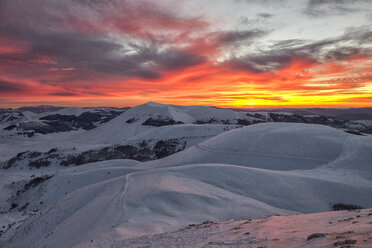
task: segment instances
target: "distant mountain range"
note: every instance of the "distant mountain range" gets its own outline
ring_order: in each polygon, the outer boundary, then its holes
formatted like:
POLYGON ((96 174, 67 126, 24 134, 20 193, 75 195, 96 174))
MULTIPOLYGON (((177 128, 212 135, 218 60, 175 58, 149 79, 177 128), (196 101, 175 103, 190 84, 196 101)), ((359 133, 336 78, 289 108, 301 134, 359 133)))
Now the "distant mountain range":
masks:
POLYGON ((338 128, 342 128, 357 133, 372 133, 372 108, 332 109, 313 108, 305 109, 290 109, 292 108, 246 110, 240 109, 226 109, 213 107, 199 106, 188 106, 164 105, 151 102, 134 108, 111 108, 107 107, 87 108, 65 107, 58 107, 46 105, 31 107, 24 107, 17 109, 6 109, 0 110, 0 126, 3 130, 12 131, 20 135, 32 136, 37 133, 43 134, 60 132, 64 132, 81 129, 86 130, 91 130, 111 120, 127 111, 128 113, 115 120, 116 123, 123 122, 128 124, 139 123, 144 126, 158 126, 182 124, 225 124, 248 125, 263 122, 288 122, 322 124, 338 128))
POLYGON ((372 120, 372 107, 362 107, 360 108, 285 108, 253 109, 255 110, 249 109, 235 109, 233 110, 240 111, 273 112, 286 112, 301 115, 317 115, 333 117, 342 119, 347 120, 372 120))
MULTIPOLYGON (((372 107, 358 107, 354 108, 255 108, 257 109, 231 108, 235 111, 252 112, 287 112, 302 115, 309 115, 313 114, 332 117, 341 118, 347 120, 372 120, 372 107)), ((49 105, 40 105, 36 106, 28 106, 22 107, 15 109, 7 108, 9 109, 0 109, 0 111, 11 110, 28 111, 36 113, 51 112, 57 111, 68 107, 57 106, 49 105)), ((121 110, 127 110, 131 107, 85 107, 82 109, 105 108, 121 110)))

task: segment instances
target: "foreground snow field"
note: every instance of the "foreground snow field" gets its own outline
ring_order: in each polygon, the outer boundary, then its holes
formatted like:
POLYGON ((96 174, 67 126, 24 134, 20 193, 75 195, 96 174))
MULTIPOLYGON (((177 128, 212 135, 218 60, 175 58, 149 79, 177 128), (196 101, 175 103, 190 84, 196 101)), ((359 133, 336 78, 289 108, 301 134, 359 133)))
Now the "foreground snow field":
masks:
MULTIPOLYGON (((189 107, 172 106, 150 103, 129 110, 108 122, 88 131, 75 131, 64 137, 59 133, 36 135, 20 147, 34 147, 41 150, 18 155, 0 171, 0 247, 188 247, 325 247, 339 241, 356 240, 355 247, 369 247, 372 228, 370 210, 344 212, 318 213, 332 210, 332 206, 337 203, 352 204, 365 208, 372 208, 372 135, 353 135, 342 130, 322 125, 295 123, 262 123, 245 126, 238 125, 237 121, 245 117, 238 113, 197 106, 189 107), (79 166, 52 164, 48 166, 32 167, 27 163, 38 156, 58 158, 64 154, 65 158, 74 154, 92 154, 85 152, 94 147, 103 153, 108 145, 120 144, 120 149, 132 149, 131 153, 150 153, 153 142, 157 151, 170 156, 149 157, 139 154, 143 162, 127 159, 114 159, 92 163, 88 162, 79 166), (326 236, 307 241, 307 236, 321 231, 326 236), (182 144, 182 149, 171 150, 173 143, 182 144), (134 141, 140 149, 128 148, 134 141), (294 215, 292 214, 316 213, 311 215, 294 215), (186 226, 204 222, 202 225, 186 226), (58 150, 50 150, 58 145, 58 150)), ((1 153, 7 153, 21 141, 28 138, 4 135, 1 153)), ((255 120, 247 117, 246 122, 255 120)))
MULTIPOLYGON (((233 219, 218 223, 208 221, 201 224, 194 224, 180 230, 167 233, 145 236, 115 242, 114 247, 242 247, 246 248, 253 247, 291 247, 295 248, 306 247, 363 247, 367 248, 372 246, 372 209, 366 209, 364 210, 329 212, 301 215, 279 216, 273 216, 262 219, 233 219)), ((93 240, 90 247, 98 247, 99 240, 93 240)))

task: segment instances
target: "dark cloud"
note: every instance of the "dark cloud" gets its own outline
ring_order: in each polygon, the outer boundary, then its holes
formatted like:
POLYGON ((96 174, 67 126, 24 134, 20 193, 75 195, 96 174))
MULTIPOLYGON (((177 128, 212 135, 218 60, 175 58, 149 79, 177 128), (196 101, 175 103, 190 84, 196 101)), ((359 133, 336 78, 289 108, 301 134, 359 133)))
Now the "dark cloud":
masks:
POLYGON ((289 39, 287 40, 283 40, 275 42, 276 43, 271 46, 271 49, 281 49, 292 48, 297 46, 301 46, 307 43, 307 41, 302 39, 289 39))
POLYGON ((158 59, 157 59, 153 61, 159 65, 159 66, 165 70, 181 70, 185 68, 200 64, 204 62, 205 62, 206 58, 204 57, 205 56, 192 54, 180 51, 165 51, 167 52, 157 53, 159 55, 158 59))
POLYGON ((54 92, 48 93, 48 95, 55 96, 81 96, 85 95, 100 96, 109 96, 110 94, 105 93, 101 92, 87 91, 77 91, 71 92, 65 91, 67 92, 54 92))
POLYGON ((366 0, 308 0, 307 5, 304 11, 304 14, 314 17, 324 16, 337 15, 345 15, 354 12, 358 12, 362 10, 356 5, 357 3, 366 2, 366 0))
POLYGON ((357 27, 347 28, 344 37, 343 35, 343 39, 357 42, 358 45, 368 44, 372 44, 372 31, 370 26, 359 26, 361 27, 357 27))
MULTIPOLYGON (((161 79, 162 72, 170 70, 181 70, 204 62, 205 58, 200 55, 168 48, 156 47, 146 36, 141 41, 134 33, 135 39, 130 35, 146 24, 137 22, 141 20, 138 15, 151 12, 153 21, 171 28, 177 28, 171 25, 186 25, 187 20, 181 19, 168 13, 163 13, 157 8, 150 8, 146 6, 133 6, 134 3, 126 1, 110 1, 106 2, 90 0, 53 1, 39 0, 28 2, 15 0, 2 2, 1 9, 0 37, 16 41, 21 41, 27 44, 27 48, 24 52, 0 57, 0 71, 9 73, 17 71, 21 75, 27 76, 48 75, 57 75, 55 68, 72 68, 76 71, 60 73, 60 78, 54 78, 52 82, 64 81, 68 78, 74 81, 85 78, 89 79, 89 74, 105 73, 109 76, 136 77, 148 80, 161 79), (100 30, 94 22, 89 20, 93 13, 103 18, 101 23, 106 23, 110 26, 124 25, 133 31, 126 35, 127 39, 121 40, 113 39, 106 30, 100 30), (111 23, 102 16, 102 5, 108 5, 109 9, 113 8, 124 9, 128 7, 129 9, 121 13, 120 17, 128 18, 119 22, 115 17, 111 23), (81 17, 76 15, 80 10, 81 17), (50 60, 54 63, 44 63, 50 60), (134 7, 135 13, 130 12, 134 7), (96 12, 90 12, 93 8, 96 12)), ((53 83, 46 79, 40 79, 44 83, 53 83)))
POLYGON ((238 42, 242 42, 248 40, 252 41, 252 40, 263 36, 267 34, 267 31, 260 30, 258 29, 253 29, 255 30, 234 31, 228 31, 215 33, 215 39, 217 43, 217 44, 221 44, 221 45, 234 43, 238 42))
POLYGON ((261 18, 267 19, 273 17, 273 14, 267 13, 259 13, 257 16, 261 18))
POLYGON ((49 95, 54 96, 79 96, 82 94, 70 92, 51 92, 53 93, 49 93, 49 95))
POLYGON ((330 4, 353 4, 359 2, 366 2, 366 0, 308 0, 308 5, 312 7, 315 7, 330 4))
POLYGON ((234 58, 229 60, 224 63, 227 64, 232 68, 236 70, 241 70, 256 73, 276 71, 289 65, 294 58, 294 57, 289 54, 283 53, 278 52, 278 53, 254 55, 250 55, 238 58, 234 58))
POLYGON ((267 51, 259 51, 255 54, 249 54, 244 56, 231 58, 223 63, 228 65, 235 70, 241 70, 255 73, 266 72, 273 72, 288 66, 293 60, 301 60, 307 63, 318 63, 320 64, 326 61, 342 61, 357 55, 372 56, 372 46, 362 48, 362 44, 372 44, 372 31, 366 27, 361 27, 357 28, 351 28, 346 30, 345 34, 338 37, 316 41, 309 41, 298 39, 292 39, 275 42, 267 51))
POLYGON ((355 55, 360 54, 361 54, 361 50, 359 48, 351 47, 339 47, 341 48, 334 49, 330 51, 326 54, 325 58, 331 60, 338 61, 347 59, 355 55))
POLYGON ((248 16, 241 16, 239 22, 240 25, 251 28, 260 27, 268 25, 268 20, 274 15, 267 13, 260 13, 252 17, 248 16))
POLYGON ((240 2, 250 4, 255 4, 265 6, 272 6, 281 5, 286 2, 288 1, 286 0, 235 0, 233 1, 240 2))
POLYGON ((7 94, 18 92, 26 92, 28 89, 28 87, 22 84, 18 83, 11 82, 0 80, 0 92, 3 93, 9 93, 7 94))

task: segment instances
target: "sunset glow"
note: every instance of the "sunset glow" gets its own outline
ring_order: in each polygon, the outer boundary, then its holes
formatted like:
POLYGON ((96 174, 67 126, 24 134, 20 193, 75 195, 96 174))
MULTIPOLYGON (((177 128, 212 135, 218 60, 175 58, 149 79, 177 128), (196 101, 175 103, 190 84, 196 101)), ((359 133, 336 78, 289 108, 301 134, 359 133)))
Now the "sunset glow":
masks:
POLYGON ((0 107, 14 107, 45 104, 69 106, 132 106, 149 101, 185 105, 206 105, 249 108, 282 106, 293 107, 351 107, 372 106, 372 5, 371 1, 253 1, 235 0, 175 1, 169 0, 155 1, 135 0, 92 1, 86 0, 50 1, 38 0, 34 1, 6 0, 0 2, 0 107))

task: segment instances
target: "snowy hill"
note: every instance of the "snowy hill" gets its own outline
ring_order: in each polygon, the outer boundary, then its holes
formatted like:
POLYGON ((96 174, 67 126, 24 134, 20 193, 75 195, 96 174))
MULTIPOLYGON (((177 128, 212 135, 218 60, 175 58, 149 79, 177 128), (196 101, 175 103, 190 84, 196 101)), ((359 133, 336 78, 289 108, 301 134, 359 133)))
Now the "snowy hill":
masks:
POLYGON ((237 118, 245 118, 244 120, 248 123, 253 123, 254 118, 245 115, 241 113, 236 113, 230 110, 217 110, 211 107, 195 106, 190 108, 179 106, 167 105, 151 102, 134 107, 107 123, 76 138, 91 143, 93 138, 95 143, 110 143, 119 142, 142 134, 151 130, 155 130, 159 127, 166 126, 199 123, 224 123, 225 125, 232 124, 234 125, 238 123, 237 118))
POLYGON ((192 116, 196 121, 196 123, 214 123, 235 124, 246 125, 251 124, 256 122, 260 122, 260 120, 256 118, 248 116, 242 112, 237 112, 227 109, 220 109, 211 107, 203 106, 192 106, 188 107, 183 107, 183 111, 188 114, 192 116))
POLYGON ((352 159, 355 161, 363 161, 361 166, 367 167, 371 157, 367 151, 372 148, 372 137, 353 135, 336 129, 321 125, 288 123, 263 123, 237 129, 223 133, 186 150, 158 161, 149 162, 149 166, 172 166, 199 163, 223 163, 278 170, 291 170, 295 169, 300 170, 315 168, 321 166, 329 166, 334 163, 342 163, 343 159, 352 159))
MULTIPOLYGON (((263 121, 274 122, 287 122, 302 123, 317 124, 326 125, 358 134, 365 133, 372 134, 372 127, 371 123, 363 121, 358 121, 346 119, 342 119, 343 116, 329 116, 325 110, 325 115, 314 114, 317 113, 322 113, 321 111, 313 113, 308 111, 295 109, 295 110, 288 109, 284 109, 281 111, 277 110, 274 112, 268 112, 264 111, 256 112, 247 112, 246 114, 252 117, 254 117, 263 121), (287 111, 293 111, 291 112, 285 112, 287 111)), ((363 120, 362 115, 360 115, 361 120, 363 120)), ((365 120, 369 120, 368 115, 365 120)))
POLYGON ((57 111, 66 107, 61 107, 50 105, 38 105, 40 106, 35 106, 21 107, 16 110, 24 111, 28 111, 39 114, 39 113, 48 112, 52 112, 57 111))
POLYGON ((0 119, 3 123, 2 133, 6 135, 12 134, 23 135, 30 137, 34 136, 37 133, 44 134, 60 132, 66 132, 80 129, 89 130, 94 128, 101 124, 106 122, 114 118, 123 112, 123 110, 112 109, 108 108, 63 108, 53 112, 43 112, 39 114, 28 112, 22 112, 11 110, 1 113, 0 111, 0 119))
POLYGON ((141 134, 146 131, 153 129, 159 126, 168 125, 187 123, 192 123, 193 121, 192 117, 184 113, 166 105, 159 104, 150 102, 146 104, 134 107, 107 123, 76 138, 91 144, 93 138, 95 143, 113 143, 122 141, 134 136, 141 134))
POLYGON ((372 183, 363 178, 330 171, 318 171, 317 175, 322 174, 322 178, 306 173, 270 171, 231 165, 203 164, 141 171, 145 167, 138 165, 120 166, 120 161, 115 161, 115 166, 98 166, 84 165, 84 172, 72 168, 65 172, 60 173, 42 183, 37 187, 23 191, 14 199, 22 211, 29 216, 12 235, 12 230, 5 233, 5 237, 10 240, 12 247, 22 247, 26 244, 32 244, 31 247, 50 246, 58 246, 63 243, 67 247, 84 245, 93 239, 101 241, 97 244, 109 246, 121 239, 148 234, 175 230, 191 224, 208 220, 220 221, 232 218, 260 218, 270 215, 284 215, 297 212, 307 213, 330 210, 333 204, 340 202, 354 203, 364 207, 371 207, 372 183), (337 181, 335 181, 335 173, 337 173, 337 181))
POLYGON ((20 122, 33 120, 33 119, 37 118, 37 114, 31 112, 25 111, 5 110, 0 110, 0 129, 2 129, 8 126, 13 125, 20 122))
MULTIPOLYGON (((197 122, 202 116, 195 115, 195 117, 189 115, 176 107, 151 102, 146 104, 135 107, 123 113, 116 117, 112 114, 110 109, 89 109, 67 108, 51 113, 42 113, 40 119, 30 122, 19 123, 15 128, 21 130, 4 131, 0 131, 0 139, 2 143, 4 154, 0 149, 0 161, 8 159, 17 154, 28 150, 42 152, 48 152, 51 148, 66 149, 71 149, 78 146, 82 151, 105 147, 117 144, 122 144, 128 141, 138 141, 142 140, 146 142, 163 140, 176 139, 186 144, 185 147, 189 147, 213 136, 238 127, 236 124, 190 124, 197 122), (17 133, 24 133, 27 135, 17 135, 17 133), (60 135, 56 131, 66 133, 60 135), (46 133, 44 136, 37 133, 46 133), (108 115, 105 120, 106 113, 108 115)), ((230 110, 222 110, 218 113, 225 112, 230 113, 230 110)), ((204 112, 210 108, 202 107, 204 112)))
MULTIPOLYGON (((35 134, 32 138, 18 135, 1 136, 0 156, 4 167, 0 171, 0 246, 9 248, 32 247, 141 247, 146 245, 161 246, 167 244, 171 247, 184 244, 191 236, 196 247, 209 246, 249 247, 251 241, 264 246, 285 244, 286 240, 291 239, 295 247, 328 244, 338 239, 331 233, 347 228, 337 219, 352 213, 331 214, 323 215, 317 212, 331 211, 336 203, 350 204, 366 208, 372 208, 372 135, 357 135, 324 125, 296 123, 272 122, 252 124, 258 120, 243 113, 206 107, 165 105, 151 102, 133 108, 90 130, 78 130, 61 133, 35 134), (311 217, 323 222, 318 228, 327 236, 317 240, 305 240, 317 227, 298 230, 300 222, 309 225, 311 217), (268 216, 297 214, 318 213, 313 216, 273 217, 263 220, 241 221, 228 219, 264 218, 268 216), (299 232, 297 238, 290 238, 281 228, 286 228, 287 223, 299 232), (273 226, 280 229, 275 235, 284 242, 269 241, 265 238, 273 231, 273 226), (325 232, 324 225, 329 225, 331 231, 325 232), (253 125, 237 125, 246 121, 253 125), (328 224, 337 220, 337 225, 328 224), (227 236, 229 241, 220 241, 227 236)), ((64 109, 56 114, 43 113, 43 116, 66 116, 70 114, 76 117, 95 111, 82 112, 78 109, 64 109)), ((360 215, 361 230, 367 226, 367 210, 361 210, 360 215)))

